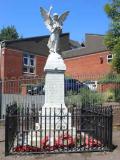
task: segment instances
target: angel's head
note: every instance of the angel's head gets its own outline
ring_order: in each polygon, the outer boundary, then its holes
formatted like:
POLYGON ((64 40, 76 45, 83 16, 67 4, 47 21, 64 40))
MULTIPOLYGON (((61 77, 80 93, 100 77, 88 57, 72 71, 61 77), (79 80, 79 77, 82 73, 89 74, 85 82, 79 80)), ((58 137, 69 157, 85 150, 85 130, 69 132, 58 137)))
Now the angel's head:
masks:
POLYGON ((53 14, 53 19, 56 21, 58 21, 58 14, 56 13, 53 14))

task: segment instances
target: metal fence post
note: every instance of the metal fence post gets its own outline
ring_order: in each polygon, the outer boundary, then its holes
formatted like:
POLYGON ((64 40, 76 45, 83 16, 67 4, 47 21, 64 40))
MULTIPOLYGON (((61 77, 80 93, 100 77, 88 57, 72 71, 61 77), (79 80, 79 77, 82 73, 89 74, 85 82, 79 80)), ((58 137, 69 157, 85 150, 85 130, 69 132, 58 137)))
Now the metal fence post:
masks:
MULTIPOLYGON (((9 113, 6 112, 5 121, 5 156, 8 156, 9 154, 9 113)), ((9 112, 9 111, 8 110, 8 112, 9 112)))
POLYGON ((113 128, 112 127, 113 121, 113 117, 112 110, 113 112, 112 107, 111 105, 110 107, 110 114, 109 112, 110 116, 109 121, 110 121, 109 125, 111 126, 109 126, 110 130, 109 128, 110 136, 109 134, 110 139, 108 140, 110 140, 109 144, 110 146, 109 147, 111 151, 113 149, 112 138, 113 128))

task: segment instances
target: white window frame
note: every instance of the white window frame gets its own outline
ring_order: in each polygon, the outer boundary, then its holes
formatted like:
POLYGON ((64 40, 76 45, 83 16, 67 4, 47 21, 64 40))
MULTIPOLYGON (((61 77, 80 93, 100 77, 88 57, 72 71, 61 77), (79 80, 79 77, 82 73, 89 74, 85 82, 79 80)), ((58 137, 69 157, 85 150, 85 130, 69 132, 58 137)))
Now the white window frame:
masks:
POLYGON ((28 53, 24 53, 23 56, 23 73, 31 74, 35 74, 35 70, 36 66, 35 61, 36 63, 35 59, 35 55, 28 53), (24 60, 26 54, 26 58, 28 62, 28 64, 26 64, 25 65, 24 60), (30 60, 33 59, 34 63, 34 65, 31 65, 30 60), (30 68, 33 68, 34 72, 32 72, 34 73, 30 72, 30 68), (25 66, 27 69, 27 71, 25 73, 24 68, 25 66), (33 58, 32 58, 29 56, 33 56, 33 58))
POLYGON ((114 55, 110 54, 108 55, 107 56, 107 63, 111 63, 113 58, 113 56, 114 55), (110 56, 112 57, 109 57, 110 56), (110 61, 109 62, 109 60, 110 60, 110 61))

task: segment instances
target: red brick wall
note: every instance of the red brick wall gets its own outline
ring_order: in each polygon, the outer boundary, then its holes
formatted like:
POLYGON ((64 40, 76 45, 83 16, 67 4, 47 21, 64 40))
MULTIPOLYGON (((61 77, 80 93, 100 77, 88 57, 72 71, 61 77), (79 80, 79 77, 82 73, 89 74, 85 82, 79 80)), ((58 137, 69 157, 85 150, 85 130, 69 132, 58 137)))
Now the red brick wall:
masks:
POLYGON ((104 92, 105 92, 110 89, 120 89, 120 83, 114 82, 113 83, 109 83, 99 84, 99 88, 98 86, 99 90, 99 91, 104 92))
POLYGON ((17 50, 13 50, 5 48, 4 50, 4 54, 2 54, 1 65, 1 78, 4 79, 2 78, 7 78, 9 79, 13 77, 19 78, 18 77, 22 76, 22 52, 17 50))
POLYGON ((0 58, 1 65, 1 69, 0 69, 1 74, 0 74, 2 79, 5 78, 10 79, 14 77, 15 78, 23 77, 24 76, 42 76, 44 72, 44 66, 46 61, 46 57, 38 55, 35 56, 36 64, 36 68, 35 73, 34 75, 32 74, 24 74, 23 71, 23 52, 18 50, 10 49, 5 48, 4 50, 4 54, 1 55, 1 60, 0 58))
POLYGON ((38 55, 36 55, 36 75, 41 76, 44 74, 44 68, 46 61, 47 57, 42 56, 38 55))
POLYGON ((78 76, 77 75, 81 76, 86 75, 84 76, 89 76, 93 75, 94 77, 96 76, 105 74, 110 72, 111 70, 111 65, 107 63, 107 55, 110 53, 107 51, 105 52, 103 52, 87 55, 73 58, 65 59, 65 63, 67 67, 67 69, 66 74, 69 75, 74 75, 78 76), (103 61, 103 63, 101 63, 100 57, 102 57, 103 61))
POLYGON ((1 64, 0 67, 1 72, 0 77, 2 79, 6 79, 6 81, 4 81, 4 85, 3 89, 4 93, 18 93, 20 91, 19 84, 17 79, 22 78, 26 80, 24 81, 25 80, 21 80, 22 85, 23 84, 30 83, 34 83, 34 79, 32 80, 30 79, 37 76, 41 77, 43 75, 44 71, 44 66, 46 61, 46 57, 45 57, 38 55, 35 56, 36 66, 35 74, 24 74, 23 71, 23 52, 18 50, 11 49, 5 48, 3 54, 1 54, 0 63, 1 64), (26 77, 27 78, 27 82, 26 79, 26 77))

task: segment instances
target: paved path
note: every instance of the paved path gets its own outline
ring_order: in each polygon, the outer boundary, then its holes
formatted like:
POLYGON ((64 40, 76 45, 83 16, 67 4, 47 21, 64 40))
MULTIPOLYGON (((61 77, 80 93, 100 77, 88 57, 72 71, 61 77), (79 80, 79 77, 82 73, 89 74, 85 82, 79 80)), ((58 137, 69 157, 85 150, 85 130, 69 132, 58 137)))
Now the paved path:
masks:
POLYGON ((28 155, 30 156, 22 155, 23 156, 14 155, 5 157, 4 154, 4 126, 0 125, 0 160, 75 160, 73 159, 78 160, 120 160, 120 129, 118 130, 119 129, 114 129, 113 136, 113 143, 119 146, 112 152, 107 152, 91 153, 80 153, 74 154, 76 153, 68 154, 61 154, 47 155, 43 154, 45 155, 28 155))

